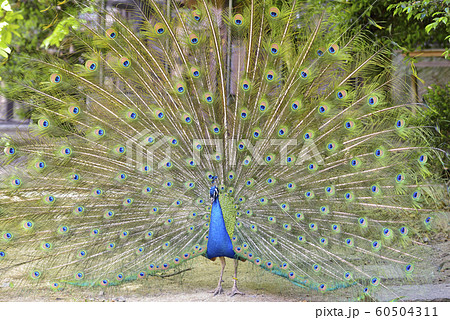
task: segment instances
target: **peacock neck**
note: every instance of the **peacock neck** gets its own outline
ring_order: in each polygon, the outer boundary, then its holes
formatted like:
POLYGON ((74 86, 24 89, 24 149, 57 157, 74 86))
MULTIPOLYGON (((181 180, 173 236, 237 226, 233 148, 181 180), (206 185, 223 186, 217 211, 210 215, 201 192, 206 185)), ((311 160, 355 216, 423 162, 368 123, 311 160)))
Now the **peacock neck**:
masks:
POLYGON ((219 197, 216 197, 212 203, 210 223, 206 256, 210 259, 215 257, 219 257, 223 256, 231 258, 235 257, 231 240, 226 228, 222 209, 220 204, 219 197))

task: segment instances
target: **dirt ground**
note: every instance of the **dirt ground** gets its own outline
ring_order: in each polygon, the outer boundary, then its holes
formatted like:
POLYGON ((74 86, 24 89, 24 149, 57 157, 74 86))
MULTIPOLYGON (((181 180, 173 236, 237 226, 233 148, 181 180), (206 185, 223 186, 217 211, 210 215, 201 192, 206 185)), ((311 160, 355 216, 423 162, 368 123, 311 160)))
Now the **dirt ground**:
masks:
MULTIPOLYGON (((139 301, 154 302, 253 302, 324 301, 354 301, 354 292, 347 290, 322 294, 311 292, 294 285, 287 280, 271 274, 247 262, 239 262, 238 287, 245 295, 229 296, 233 283, 233 260, 227 260, 227 266, 225 270, 223 288, 226 293, 215 296, 208 292, 216 287, 221 264, 217 261, 213 262, 200 257, 185 265, 188 270, 173 276, 163 278, 155 276, 142 280, 135 281, 120 287, 98 288, 76 288, 70 287, 58 292, 54 292, 47 290, 31 290, 12 297, 5 293, 5 285, 0 284, 0 301, 60 301, 73 302, 77 301, 108 302, 135 302, 139 301)), ((379 294, 379 300, 385 301, 395 298, 394 293, 404 297, 402 300, 409 301, 450 301, 450 241, 442 239, 440 243, 436 244, 435 267, 435 278, 433 282, 419 285, 406 284, 393 285, 390 293, 379 294)))

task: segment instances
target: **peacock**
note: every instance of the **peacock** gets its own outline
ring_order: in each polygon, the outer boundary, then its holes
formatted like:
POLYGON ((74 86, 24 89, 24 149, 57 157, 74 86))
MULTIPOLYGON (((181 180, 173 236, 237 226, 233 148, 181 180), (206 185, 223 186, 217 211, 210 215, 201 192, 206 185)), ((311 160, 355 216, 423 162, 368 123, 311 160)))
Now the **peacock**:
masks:
POLYGON ((409 101, 410 93, 404 80, 395 76, 389 47, 373 44, 366 32, 349 29, 340 34, 328 12, 309 12, 300 1, 268 0, 245 0, 226 10, 222 1, 169 1, 167 5, 155 0, 137 1, 131 19, 125 20, 115 9, 96 8, 104 20, 79 20, 82 27, 72 32, 64 55, 44 53, 22 58, 23 69, 34 71, 16 78, 8 95, 33 110, 29 132, 1 137, 0 214, 0 279, 2 296, 35 289, 62 291, 68 288, 121 287, 125 283, 169 272, 198 257, 221 261, 221 273, 214 295, 221 294, 226 259, 232 259, 235 268, 231 295, 242 294, 237 286, 239 262, 251 264, 320 296, 336 290, 350 290, 358 300, 374 300, 379 290, 391 291, 390 282, 420 283, 431 277, 429 261, 432 252, 426 236, 438 228, 444 192, 439 170, 443 152, 428 142, 437 132, 421 116, 421 105, 409 101))

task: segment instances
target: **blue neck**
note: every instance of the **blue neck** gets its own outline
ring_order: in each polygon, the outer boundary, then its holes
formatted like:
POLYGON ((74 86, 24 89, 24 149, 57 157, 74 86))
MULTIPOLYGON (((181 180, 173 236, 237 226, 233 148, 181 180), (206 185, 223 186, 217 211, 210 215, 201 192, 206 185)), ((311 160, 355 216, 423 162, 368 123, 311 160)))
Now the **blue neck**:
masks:
POLYGON ((206 257, 210 259, 215 257, 219 257, 223 256, 231 258, 234 258, 235 256, 232 243, 226 229, 222 211, 219 200, 219 197, 216 197, 212 204, 210 224, 209 231, 207 248, 206 257))

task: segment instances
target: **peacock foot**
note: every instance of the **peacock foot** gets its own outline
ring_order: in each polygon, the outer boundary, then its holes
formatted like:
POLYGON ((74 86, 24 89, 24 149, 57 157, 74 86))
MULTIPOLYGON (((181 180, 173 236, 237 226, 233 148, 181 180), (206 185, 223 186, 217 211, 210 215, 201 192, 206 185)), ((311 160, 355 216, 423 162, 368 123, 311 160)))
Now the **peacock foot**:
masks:
POLYGON ((237 294, 241 295, 245 295, 245 293, 240 292, 237 288, 236 286, 233 286, 232 290, 229 295, 231 297, 232 297, 237 294))
POLYGON ((223 292, 222 286, 220 284, 215 290, 209 291, 209 293, 213 293, 214 295, 215 296, 219 294, 222 294, 223 292))

